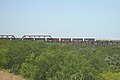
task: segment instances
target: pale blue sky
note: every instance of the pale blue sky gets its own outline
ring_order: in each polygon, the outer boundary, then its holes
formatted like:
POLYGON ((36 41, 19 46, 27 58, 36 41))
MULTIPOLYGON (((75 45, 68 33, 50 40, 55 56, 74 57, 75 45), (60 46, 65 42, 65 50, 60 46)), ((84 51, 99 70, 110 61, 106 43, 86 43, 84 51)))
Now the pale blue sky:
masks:
POLYGON ((49 34, 55 37, 86 37, 105 38, 120 38, 120 0, 0 0, 0 34, 13 34, 17 36, 21 36, 25 34, 49 34))

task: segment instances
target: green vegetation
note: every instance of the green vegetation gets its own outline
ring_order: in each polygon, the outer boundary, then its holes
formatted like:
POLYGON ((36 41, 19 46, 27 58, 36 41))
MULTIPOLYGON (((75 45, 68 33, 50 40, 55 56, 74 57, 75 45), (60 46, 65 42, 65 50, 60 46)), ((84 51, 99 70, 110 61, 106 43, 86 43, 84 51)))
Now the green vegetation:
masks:
POLYGON ((108 46, 104 47, 88 46, 82 46, 78 44, 68 44, 62 43, 64 44, 54 43, 47 43, 39 41, 10 41, 0 40, 0 69, 4 69, 8 70, 13 73, 24 76, 25 78, 29 78, 31 80, 120 80, 120 45, 108 46))

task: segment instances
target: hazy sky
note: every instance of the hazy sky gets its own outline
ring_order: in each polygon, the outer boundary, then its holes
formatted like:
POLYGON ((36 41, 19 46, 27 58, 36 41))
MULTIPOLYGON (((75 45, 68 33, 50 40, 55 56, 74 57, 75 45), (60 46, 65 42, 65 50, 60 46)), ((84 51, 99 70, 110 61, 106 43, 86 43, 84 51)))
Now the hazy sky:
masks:
POLYGON ((25 34, 49 34, 55 37, 86 37, 105 38, 120 38, 120 0, 0 0, 0 34, 13 34, 17 36, 21 36, 25 34))

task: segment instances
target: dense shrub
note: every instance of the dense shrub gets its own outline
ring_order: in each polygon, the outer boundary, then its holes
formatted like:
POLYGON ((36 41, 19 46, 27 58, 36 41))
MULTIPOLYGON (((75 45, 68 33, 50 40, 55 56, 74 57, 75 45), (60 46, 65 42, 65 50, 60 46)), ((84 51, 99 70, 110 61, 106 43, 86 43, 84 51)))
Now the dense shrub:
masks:
POLYGON ((7 65, 9 60, 8 55, 8 50, 4 48, 0 48, 0 68, 6 68, 7 65))
POLYGON ((32 79, 39 80, 57 80, 55 79, 62 80, 60 79, 66 80, 70 80, 72 77, 72 79, 77 78, 84 78, 84 80, 93 80, 95 79, 95 75, 94 73, 95 71, 86 59, 84 58, 83 57, 80 53, 70 51, 66 52, 58 51, 59 52, 54 52, 42 53, 39 55, 35 56, 35 53, 33 53, 24 61, 26 62, 22 64, 22 68, 20 69, 20 73, 24 76, 28 77, 32 79))
MULTIPOLYGON (((119 78, 115 80, 119 80, 120 66, 120 45, 112 46, 101 47, 91 46, 82 46, 78 44, 70 44, 62 43, 64 44, 56 43, 47 43, 39 41, 10 41, 0 40, 0 69, 8 69, 12 72, 16 74, 19 74, 30 79, 37 80, 108 80, 110 75, 114 77, 115 76, 119 78)), ((112 77, 111 80, 114 80, 112 77)))

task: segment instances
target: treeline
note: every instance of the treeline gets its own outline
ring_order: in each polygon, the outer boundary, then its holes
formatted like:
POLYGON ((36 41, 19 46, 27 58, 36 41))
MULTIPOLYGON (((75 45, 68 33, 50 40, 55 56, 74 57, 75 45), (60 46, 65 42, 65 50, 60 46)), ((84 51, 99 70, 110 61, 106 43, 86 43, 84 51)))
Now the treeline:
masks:
POLYGON ((62 43, 63 44, 57 43, 49 43, 37 41, 8 41, 0 40, 0 69, 4 69, 9 70, 9 71, 18 75, 21 75, 31 80, 120 80, 120 45, 108 46, 104 47, 88 46, 82 46, 78 44, 73 43, 75 44, 69 43, 70 44, 62 43))

